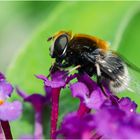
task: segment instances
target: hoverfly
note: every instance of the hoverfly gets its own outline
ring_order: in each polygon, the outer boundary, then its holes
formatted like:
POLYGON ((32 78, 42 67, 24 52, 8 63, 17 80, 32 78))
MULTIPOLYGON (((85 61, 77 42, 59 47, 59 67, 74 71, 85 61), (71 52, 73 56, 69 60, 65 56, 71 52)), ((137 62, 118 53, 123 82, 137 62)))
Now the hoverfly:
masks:
POLYGON ((100 87, 105 94, 105 92, 102 83, 104 79, 108 85, 110 90, 115 93, 120 92, 126 89, 129 89, 130 78, 128 70, 128 66, 135 70, 140 72, 140 69, 135 66, 136 65, 131 65, 120 55, 119 55, 113 51, 111 51, 109 47, 109 43, 103 40, 96 37, 84 34, 73 34, 70 32, 60 31, 53 36, 49 38, 48 37, 48 41, 53 40, 53 44, 50 48, 50 54, 52 58, 55 58, 55 62, 53 66, 51 68, 51 72, 55 71, 55 70, 60 68, 63 69, 73 66, 74 68, 72 69, 77 69, 79 73, 83 73, 85 72, 90 76, 96 75, 97 77, 97 83, 100 87))

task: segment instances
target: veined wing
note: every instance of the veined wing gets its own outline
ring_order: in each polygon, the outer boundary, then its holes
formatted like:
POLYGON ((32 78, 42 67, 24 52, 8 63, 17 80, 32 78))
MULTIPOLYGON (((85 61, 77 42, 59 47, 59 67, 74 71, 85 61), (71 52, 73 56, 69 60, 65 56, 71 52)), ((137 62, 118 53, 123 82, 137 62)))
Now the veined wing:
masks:
POLYGON ((131 74, 128 66, 119 56, 111 52, 109 52, 105 54, 104 57, 100 57, 97 61, 97 62, 100 66, 100 68, 103 74, 108 80, 107 81, 111 90, 114 92, 120 92, 124 90, 128 90, 132 92, 136 92, 140 84, 140 82, 137 82, 139 81, 134 79, 137 79, 132 76, 133 75, 134 75, 131 69, 131 74))

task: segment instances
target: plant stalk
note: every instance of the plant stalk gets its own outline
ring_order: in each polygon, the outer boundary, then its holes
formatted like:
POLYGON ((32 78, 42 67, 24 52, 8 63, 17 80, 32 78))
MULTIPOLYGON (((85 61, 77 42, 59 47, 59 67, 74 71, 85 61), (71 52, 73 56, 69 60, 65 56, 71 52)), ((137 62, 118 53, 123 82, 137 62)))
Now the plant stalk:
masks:
POLYGON ((51 139, 55 139, 55 135, 57 128, 58 115, 59 111, 59 100, 60 92, 60 88, 55 88, 53 89, 52 90, 52 103, 51 118, 51 128, 50 137, 51 139))
POLYGON ((81 102, 80 103, 79 107, 77 111, 77 115, 80 117, 87 113, 89 113, 91 109, 90 109, 87 107, 86 107, 85 103, 81 102))
POLYGON ((11 131, 10 126, 8 121, 2 121, 1 119, 1 125, 6 139, 8 140, 8 139, 12 140, 13 139, 11 131))

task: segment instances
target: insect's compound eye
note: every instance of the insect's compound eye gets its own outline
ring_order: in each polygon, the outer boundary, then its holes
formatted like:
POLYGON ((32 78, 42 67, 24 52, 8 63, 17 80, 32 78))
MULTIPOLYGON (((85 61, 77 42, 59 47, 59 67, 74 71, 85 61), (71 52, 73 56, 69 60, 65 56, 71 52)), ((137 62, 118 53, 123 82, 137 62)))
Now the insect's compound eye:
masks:
POLYGON ((65 55, 67 47, 68 41, 68 36, 66 34, 62 34, 64 35, 61 35, 58 37, 56 39, 53 46, 52 45, 50 52, 51 50, 51 55, 53 58, 56 57, 63 57, 65 55))

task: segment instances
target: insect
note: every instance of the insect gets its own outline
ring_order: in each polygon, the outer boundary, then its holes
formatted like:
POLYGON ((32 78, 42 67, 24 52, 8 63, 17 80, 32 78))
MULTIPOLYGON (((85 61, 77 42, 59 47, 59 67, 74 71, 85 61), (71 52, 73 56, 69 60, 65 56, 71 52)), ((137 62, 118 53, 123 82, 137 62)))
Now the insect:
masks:
POLYGON ((51 72, 55 71, 57 69, 61 68, 65 69, 71 66, 75 67, 72 69, 77 69, 79 73, 83 73, 85 72, 90 76, 96 75, 97 77, 97 83, 105 94, 104 88, 101 81, 105 80, 109 87, 111 91, 115 93, 120 92, 127 88, 130 82, 130 78, 127 66, 128 66, 136 70, 136 71, 140 71, 140 69, 135 66, 136 65, 131 65, 125 61, 124 60, 121 56, 114 52, 110 50, 109 45, 106 41, 103 40, 96 37, 84 34, 72 34, 72 32, 70 32, 60 31, 53 36, 48 39, 48 41, 53 40, 53 44, 50 48, 50 54, 52 58, 55 58, 55 62, 53 66, 51 68, 51 72))

